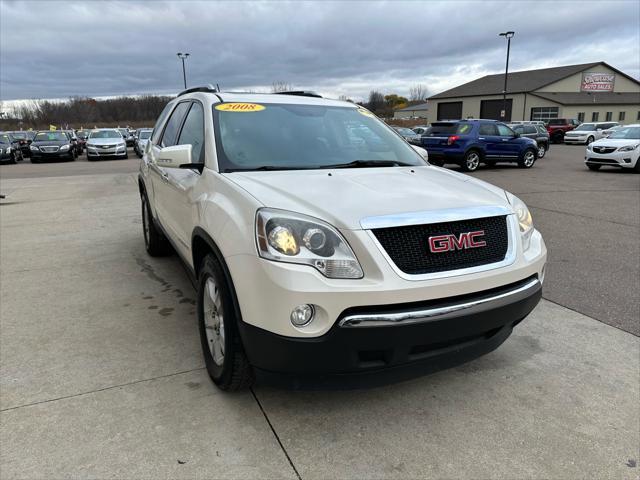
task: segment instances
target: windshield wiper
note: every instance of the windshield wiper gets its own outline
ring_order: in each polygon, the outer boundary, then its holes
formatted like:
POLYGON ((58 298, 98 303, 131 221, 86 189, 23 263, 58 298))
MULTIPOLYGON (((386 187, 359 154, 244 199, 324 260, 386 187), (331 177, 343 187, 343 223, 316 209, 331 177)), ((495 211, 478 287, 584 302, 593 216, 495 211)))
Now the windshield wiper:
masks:
POLYGON ((348 163, 328 165, 324 165, 318 168, 349 168, 372 167, 386 167, 409 166, 416 166, 414 165, 402 162, 389 160, 356 160, 348 163))

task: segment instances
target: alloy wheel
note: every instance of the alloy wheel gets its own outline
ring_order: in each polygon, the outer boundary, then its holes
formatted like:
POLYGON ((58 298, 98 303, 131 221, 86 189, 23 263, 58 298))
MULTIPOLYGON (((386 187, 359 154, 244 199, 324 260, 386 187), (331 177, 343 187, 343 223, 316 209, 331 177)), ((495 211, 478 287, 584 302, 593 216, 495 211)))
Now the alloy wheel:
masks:
POLYGON ((213 360, 216 365, 222 366, 224 362, 225 348, 224 313, 222 303, 222 298, 220 289, 213 278, 209 276, 205 283, 203 295, 204 322, 208 346, 213 360))

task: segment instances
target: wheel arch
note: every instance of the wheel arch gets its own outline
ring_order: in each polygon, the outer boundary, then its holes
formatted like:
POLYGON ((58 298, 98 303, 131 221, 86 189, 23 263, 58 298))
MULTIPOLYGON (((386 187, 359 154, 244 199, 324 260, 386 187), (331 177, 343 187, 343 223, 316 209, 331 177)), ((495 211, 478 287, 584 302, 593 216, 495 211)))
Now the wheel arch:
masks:
POLYGON ((192 253, 193 271, 195 276, 196 284, 199 280, 199 276, 202 262, 208 254, 213 254, 216 259, 222 268, 226 281, 230 291, 237 320, 242 320, 240 308, 232 276, 224 258, 218 246, 211 236, 206 231, 200 227, 195 227, 192 233, 191 243, 192 245, 192 253))

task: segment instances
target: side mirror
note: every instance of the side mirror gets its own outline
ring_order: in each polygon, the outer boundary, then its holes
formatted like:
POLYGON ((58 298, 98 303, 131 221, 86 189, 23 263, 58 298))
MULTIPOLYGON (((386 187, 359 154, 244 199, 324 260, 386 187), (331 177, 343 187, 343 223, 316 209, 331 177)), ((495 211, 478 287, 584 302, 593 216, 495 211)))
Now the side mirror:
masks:
POLYGON ((427 150, 421 147, 412 144, 411 146, 424 160, 428 161, 428 154, 427 150))
POLYGON ((188 144, 186 145, 176 145, 162 148, 158 154, 156 161, 157 165, 164 168, 183 168, 182 165, 192 164, 192 145, 188 144))

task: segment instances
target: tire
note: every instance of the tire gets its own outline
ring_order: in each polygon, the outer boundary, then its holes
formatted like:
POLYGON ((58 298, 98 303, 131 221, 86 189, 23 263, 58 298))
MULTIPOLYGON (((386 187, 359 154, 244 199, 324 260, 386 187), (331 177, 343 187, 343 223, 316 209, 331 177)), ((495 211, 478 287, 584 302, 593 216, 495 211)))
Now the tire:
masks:
POLYGON ((593 136, 589 136, 586 141, 586 145, 590 145, 595 140, 593 136))
POLYGON ((518 161, 518 166, 521 168, 530 168, 534 165, 537 158, 537 151, 531 148, 527 148, 522 154, 518 161))
POLYGON ((587 164, 588 169, 592 171, 596 171, 600 169, 601 167, 601 165, 587 164))
POLYGON ((6 163, 12 164, 16 164, 17 162, 16 157, 16 153, 14 152, 12 152, 9 161, 6 163))
POLYGON ((465 154, 462 166, 461 164, 463 170, 469 172, 475 171, 477 170, 482 159, 480 153, 476 150, 470 150, 465 154))
POLYGON ((128 159, 129 157, 127 152, 123 157, 122 155, 122 159, 128 159))
POLYGON ((552 142, 555 143, 563 143, 564 139, 564 135, 561 133, 554 133, 552 137, 552 142))
POLYGON ((538 159, 542 158, 545 156, 547 149, 548 148, 544 145, 540 145, 538 146, 537 157, 538 159))
POLYGON ((208 374, 212 380, 220 389, 228 391, 236 391, 248 388, 254 383, 254 374, 246 356, 244 350, 238 330, 232 291, 220 264, 213 255, 207 255, 203 261, 198 280, 197 303, 197 313, 203 354, 208 374))
POLYGON ((636 163, 632 171, 635 173, 640 173, 640 158, 636 160, 636 163))
POLYGON ((40 163, 40 159, 37 159, 32 156, 31 159, 31 163, 34 164, 40 163))
POLYGON ((172 251, 172 247, 167 239, 161 231, 156 225, 151 212, 146 195, 147 194, 142 194, 141 199, 141 206, 143 233, 143 236, 147 253, 151 256, 156 257, 169 255, 172 251))

